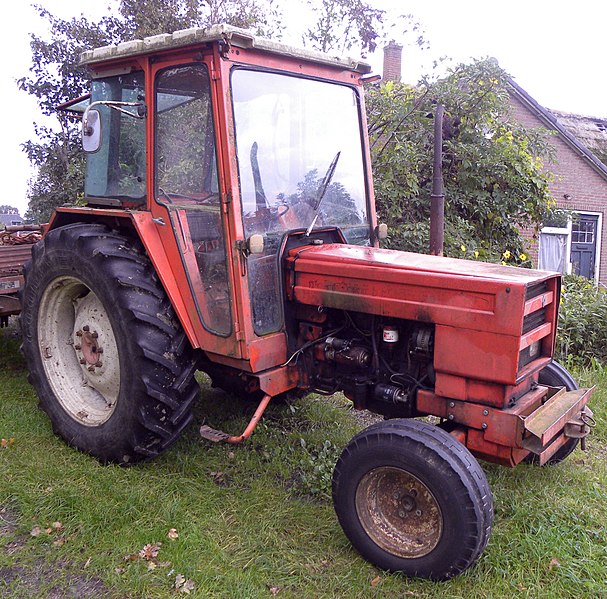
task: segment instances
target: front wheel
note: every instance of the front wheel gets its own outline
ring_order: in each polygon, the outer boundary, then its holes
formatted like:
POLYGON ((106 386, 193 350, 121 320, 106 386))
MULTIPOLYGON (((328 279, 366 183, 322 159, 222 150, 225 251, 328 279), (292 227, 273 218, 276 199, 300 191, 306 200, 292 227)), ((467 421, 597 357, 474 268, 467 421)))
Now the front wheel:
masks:
POLYGON ((333 501, 339 521, 346 535, 357 550, 368 560, 383 569, 402 572, 410 576, 442 580, 452 578, 476 562, 488 542, 493 518, 492 496, 485 476, 479 464, 466 448, 445 431, 427 423, 413 420, 393 419, 370 426, 355 437, 344 450, 335 468, 333 483, 333 501))
POLYGON ((189 344, 150 262, 137 243, 101 225, 74 224, 51 231, 33 248, 32 261, 26 266, 21 318, 24 352, 30 373, 30 381, 37 392, 41 407, 49 416, 55 431, 68 443, 104 462, 132 463, 156 456, 174 442, 191 419, 191 405, 197 394, 197 386, 194 380, 195 365, 189 344))

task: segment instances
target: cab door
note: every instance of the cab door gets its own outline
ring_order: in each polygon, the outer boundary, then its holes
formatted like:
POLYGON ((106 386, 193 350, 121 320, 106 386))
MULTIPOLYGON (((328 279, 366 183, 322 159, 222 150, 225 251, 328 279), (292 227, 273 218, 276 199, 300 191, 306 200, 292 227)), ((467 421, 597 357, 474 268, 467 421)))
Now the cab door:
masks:
MULTIPOLYGON (((166 208, 187 276, 187 282, 195 303, 198 316, 204 328, 210 335, 225 338, 221 352, 238 358, 238 344, 233 328, 232 276, 229 266, 226 226, 227 211, 222 208, 225 191, 221 189, 216 147, 216 136, 209 65, 203 61, 184 60, 184 64, 154 64, 154 198, 156 203, 166 208)), ((215 352, 220 345, 211 339, 207 344, 203 339, 200 346, 215 352)))

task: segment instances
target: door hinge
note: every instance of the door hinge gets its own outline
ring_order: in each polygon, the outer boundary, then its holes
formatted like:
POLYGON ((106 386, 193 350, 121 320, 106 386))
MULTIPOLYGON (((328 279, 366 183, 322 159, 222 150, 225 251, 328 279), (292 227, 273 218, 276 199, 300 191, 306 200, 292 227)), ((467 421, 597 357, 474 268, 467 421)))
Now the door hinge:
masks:
POLYGON ((236 319, 234 322, 234 332, 236 341, 241 342, 245 340, 245 336, 243 332, 240 328, 239 322, 236 319))

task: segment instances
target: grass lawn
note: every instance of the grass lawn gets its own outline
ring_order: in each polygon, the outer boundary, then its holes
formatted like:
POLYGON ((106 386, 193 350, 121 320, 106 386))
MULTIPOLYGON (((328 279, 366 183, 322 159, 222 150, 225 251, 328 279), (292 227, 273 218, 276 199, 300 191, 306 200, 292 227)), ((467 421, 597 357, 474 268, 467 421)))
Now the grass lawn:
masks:
MULTIPOLYGON (((492 539, 478 564, 463 575, 446 583, 432 583, 383 572, 363 560, 350 546, 336 520, 328 494, 332 466, 341 448, 362 425, 341 398, 308 398, 289 405, 272 405, 250 441, 238 448, 200 440, 194 425, 171 450, 155 461, 130 468, 100 466, 94 459, 69 448, 53 434, 48 420, 39 408, 17 348, 18 341, 5 332, 0 339, 0 484, 0 597, 164 597, 189 593, 193 597, 241 598, 272 597, 448 597, 452 598, 527 597, 607 597, 607 438, 605 420, 607 372, 581 373, 582 383, 598 385, 591 404, 598 424, 588 442, 588 453, 577 451, 563 464, 545 468, 524 465, 512 470, 484 464, 494 495, 496 513, 492 539)), ((196 409, 197 426, 206 418, 212 425, 240 433, 255 407, 211 388, 201 377, 202 398, 196 409)))

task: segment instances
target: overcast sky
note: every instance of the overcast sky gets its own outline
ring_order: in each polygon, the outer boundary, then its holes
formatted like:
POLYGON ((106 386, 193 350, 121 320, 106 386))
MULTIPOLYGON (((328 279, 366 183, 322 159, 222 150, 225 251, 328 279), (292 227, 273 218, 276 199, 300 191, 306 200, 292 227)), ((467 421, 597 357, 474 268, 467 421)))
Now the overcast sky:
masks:
MULTIPOLYGON (((433 59, 447 55, 458 62, 489 56, 496 58, 527 92, 545 107, 575 113, 607 118, 607 77, 604 70, 607 3, 600 0, 579 0, 567 3, 556 0, 513 0, 499 2, 488 0, 373 0, 373 6, 386 9, 392 14, 411 13, 423 26, 431 50, 422 52, 396 36, 396 41, 404 44, 403 59, 403 80, 414 83, 421 73, 428 72, 433 59)), ((33 136, 33 124, 38 114, 35 102, 17 88, 15 80, 26 74, 30 64, 29 32, 44 33, 44 23, 38 18, 27 0, 15 0, 4 14, 4 29, 0 44, 4 60, 0 72, 0 104, 4 121, 2 125, 2 163, 3 195, 0 204, 12 204, 25 212, 27 181, 32 174, 19 145, 33 136)), ((91 0, 76 4, 68 0, 37 0, 53 14, 66 18, 83 13, 94 19, 99 18, 115 0, 91 0)), ((297 44, 300 34, 296 30, 306 18, 308 9, 305 3, 284 0, 283 5, 297 7, 286 9, 285 20, 292 35, 288 42, 297 44)), ((376 70, 381 71, 381 50, 369 59, 376 70)))

